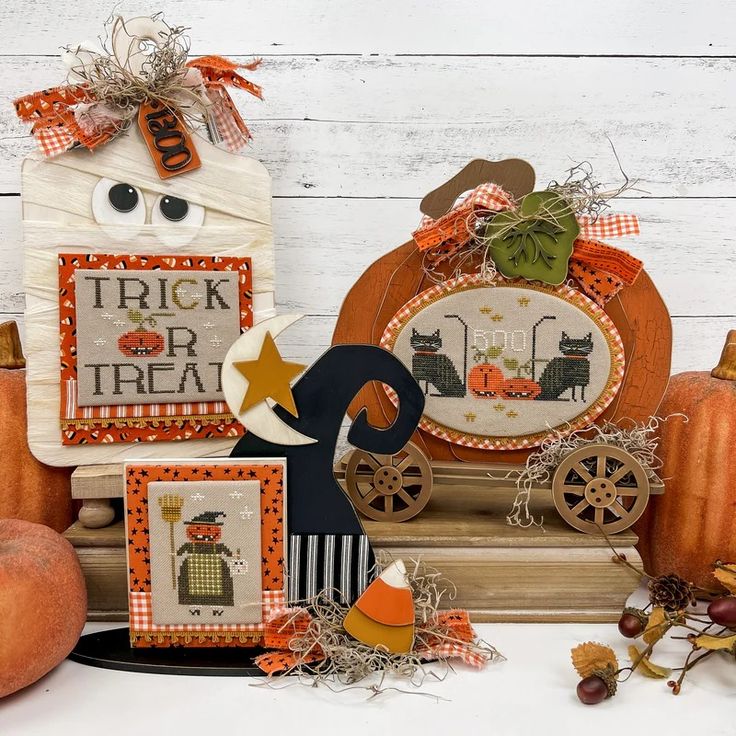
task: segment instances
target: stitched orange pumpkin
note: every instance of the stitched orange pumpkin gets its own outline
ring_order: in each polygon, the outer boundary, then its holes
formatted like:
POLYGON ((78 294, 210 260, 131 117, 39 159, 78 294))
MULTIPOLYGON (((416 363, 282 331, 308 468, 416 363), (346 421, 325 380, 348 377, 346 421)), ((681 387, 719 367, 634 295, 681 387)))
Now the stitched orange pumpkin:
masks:
POLYGON ((72 521, 72 505, 70 485, 71 468, 53 468, 40 463, 30 452, 27 441, 25 363, 21 348, 16 322, 5 322, 0 328, 0 452, 3 462, 0 496, 0 518, 15 518, 44 524, 60 532, 69 527, 72 521))
POLYGON ((481 363, 473 367, 469 373, 468 378, 468 388, 477 398, 495 398, 501 395, 504 389, 505 383, 505 379, 503 373, 497 366, 486 363, 481 363))
POLYGON ((164 350, 164 337, 159 333, 149 331, 144 328, 127 332, 121 335, 118 340, 118 346, 120 351, 125 355, 129 357, 150 357, 159 355, 164 350))
POLYGON ((519 399, 534 400, 541 392, 541 385, 534 380, 518 377, 507 379, 504 384, 504 389, 503 393, 504 397, 511 399, 519 399))
POLYGON ((736 330, 731 330, 718 366, 711 372, 686 372, 672 377, 658 413, 662 416, 680 412, 687 416, 687 421, 674 417, 662 425, 659 446, 659 455, 663 463, 661 474, 665 481, 665 495, 652 497, 645 513, 636 528, 641 540, 638 546, 647 572, 655 576, 673 572, 707 590, 719 590, 719 586, 710 573, 714 560, 736 562, 736 330))

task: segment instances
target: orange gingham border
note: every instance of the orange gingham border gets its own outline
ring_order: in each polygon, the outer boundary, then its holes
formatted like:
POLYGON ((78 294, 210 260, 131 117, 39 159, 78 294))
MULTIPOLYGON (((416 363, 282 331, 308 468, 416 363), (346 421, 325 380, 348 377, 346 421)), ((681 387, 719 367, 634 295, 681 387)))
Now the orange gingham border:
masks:
MULTIPOLYGON (((607 383, 599 398, 584 413, 565 423, 564 433, 559 427, 550 430, 516 437, 501 437, 477 435, 459 432, 423 416, 419 423, 420 429, 448 442, 477 449, 492 450, 524 449, 538 446, 552 431, 567 434, 590 425, 613 401, 623 381, 625 366, 624 346, 616 326, 601 307, 580 292, 564 284, 556 287, 544 287, 529 283, 497 281, 490 282, 479 274, 465 274, 457 278, 440 283, 422 292, 403 305, 389 322, 380 340, 380 346, 392 352, 396 340, 408 321, 430 304, 452 294, 475 288, 521 288, 558 296, 587 314, 601 329, 608 343, 611 354, 611 369, 607 383)), ((394 405, 398 405, 398 397, 390 387, 384 385, 384 390, 394 405)))
POLYGON ((200 625, 193 624, 175 625, 157 625, 152 622, 152 592, 129 591, 129 605, 130 629, 136 633, 163 632, 169 633, 188 632, 196 633, 241 632, 248 632, 261 633, 264 628, 264 622, 277 613, 286 606, 285 593, 281 590, 262 590, 262 622, 253 624, 222 624, 200 625))
POLYGON ((126 535, 126 555, 129 615, 129 626, 133 647, 146 647, 148 638, 152 636, 191 634, 203 640, 211 640, 207 646, 219 646, 211 635, 224 634, 253 634, 254 640, 261 638, 268 617, 284 609, 286 605, 285 588, 287 578, 286 561, 287 523, 286 519, 287 467, 285 458, 202 458, 188 461, 143 460, 125 462, 124 467, 125 489, 124 512, 126 535), (136 549, 134 554, 130 543, 131 533, 128 509, 135 503, 141 502, 141 523, 145 528, 145 541, 150 545, 150 532, 148 528, 148 483, 163 479, 153 474, 161 472, 177 482, 185 483, 194 480, 213 480, 236 481, 241 476, 225 472, 225 468, 241 470, 258 469, 261 486, 260 500, 262 527, 266 507, 270 507, 274 514, 280 513, 281 517, 271 535, 276 534, 278 540, 266 541, 261 534, 262 617, 261 622, 252 624, 181 624, 155 625, 152 621, 151 577, 149 552, 136 549), (274 485, 264 494, 263 476, 271 469, 271 475, 281 479, 281 494, 274 485), (280 587, 274 587, 267 580, 263 565, 275 565, 280 587), (136 574, 144 574, 147 579, 140 590, 133 590, 133 579, 136 574), (193 477, 195 467, 197 475, 201 471, 210 471, 211 476, 193 477), (173 470, 179 471, 178 476, 171 475, 173 470), (279 473, 273 473, 272 468, 279 468, 279 473))

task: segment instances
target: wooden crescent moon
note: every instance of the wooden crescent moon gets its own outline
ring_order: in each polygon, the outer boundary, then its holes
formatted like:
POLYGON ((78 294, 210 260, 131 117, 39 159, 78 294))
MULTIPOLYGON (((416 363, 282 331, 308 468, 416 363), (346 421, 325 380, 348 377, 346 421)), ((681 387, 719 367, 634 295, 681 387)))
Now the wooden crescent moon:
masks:
POLYGON ((233 363, 238 361, 253 360, 258 358, 263 340, 268 331, 275 338, 282 332, 301 318, 303 315, 278 315, 260 322, 249 329, 234 342, 226 354, 222 369, 222 386, 226 401, 232 413, 245 427, 248 431, 266 441, 287 446, 312 444, 318 441, 306 436, 288 426, 274 413, 271 402, 264 401, 242 413, 239 411, 248 383, 247 379, 234 367, 233 363))

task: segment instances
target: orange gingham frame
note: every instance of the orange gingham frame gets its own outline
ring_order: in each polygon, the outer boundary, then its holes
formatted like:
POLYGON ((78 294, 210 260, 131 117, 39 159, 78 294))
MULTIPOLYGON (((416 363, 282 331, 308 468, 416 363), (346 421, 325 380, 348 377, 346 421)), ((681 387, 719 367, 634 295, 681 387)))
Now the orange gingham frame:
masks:
MULTIPOLYGON (((492 282, 478 274, 466 274, 456 278, 440 283, 420 293, 400 308, 388 324, 380 340, 380 346, 392 351, 398 337, 411 318, 433 303, 450 295, 477 288, 516 288, 531 290, 555 296, 578 308, 594 321, 606 338, 611 358, 611 367, 606 385, 597 400, 582 413, 565 424, 563 430, 557 427, 547 431, 513 437, 486 436, 460 432, 424 416, 420 419, 419 428, 434 436, 452 443, 477 449, 492 450, 510 450, 536 447, 553 433, 568 434, 588 426, 608 407, 615 397, 623 381, 625 369, 625 357, 624 346, 617 328, 602 308, 580 292, 564 284, 556 287, 548 287, 520 281, 497 280, 492 282)), ((383 387, 393 404, 398 405, 398 397, 391 388, 383 387)))
POLYGON ((262 641, 266 621, 286 606, 285 590, 287 577, 286 459, 282 458, 215 459, 204 458, 193 460, 130 460, 124 464, 126 544, 130 638, 133 648, 176 646, 207 647, 234 646, 256 646, 262 641), (149 537, 148 483, 160 481, 180 482, 183 486, 189 481, 235 481, 243 479, 258 479, 261 484, 261 542, 262 612, 261 623, 255 624, 165 625, 153 624, 149 537))

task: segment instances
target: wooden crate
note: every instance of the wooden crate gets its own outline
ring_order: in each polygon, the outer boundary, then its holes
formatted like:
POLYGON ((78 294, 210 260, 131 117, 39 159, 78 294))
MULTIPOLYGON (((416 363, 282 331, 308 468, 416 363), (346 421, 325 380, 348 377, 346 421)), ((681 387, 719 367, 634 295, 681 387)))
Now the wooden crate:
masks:
MULTIPOLYGON (((612 561, 613 553, 602 538, 578 532, 566 525, 554 509, 549 492, 535 492, 530 507, 544 519, 544 525, 524 529, 507 525, 506 518, 514 492, 443 485, 436 487, 427 508, 416 518, 401 524, 367 521, 363 522, 376 551, 397 557, 419 559, 440 571, 457 586, 457 596, 446 605, 470 609, 474 621, 549 621, 616 621, 629 595, 639 582, 629 569, 612 561)), ((88 529, 77 522, 65 534, 77 550, 88 584, 90 615, 92 620, 124 620, 127 615, 127 569, 123 521, 101 529, 88 529)), ((614 537, 616 549, 623 552, 634 565, 642 564, 634 546, 638 538, 629 530, 614 537)))
MULTIPOLYGON (((534 514, 543 519, 543 526, 524 528, 507 525, 506 518, 514 497, 514 491, 492 491, 464 486, 437 486, 427 506, 419 516, 402 524, 368 521, 363 523, 375 547, 397 557, 418 557, 453 581, 457 588, 456 605, 470 610, 474 621, 527 621, 532 622, 595 621, 616 621, 628 597, 638 584, 638 579, 628 568, 613 561, 613 553, 603 538, 578 532, 564 522, 555 510, 549 491, 534 491, 530 505, 534 514)), ((638 539, 632 531, 625 531, 612 538, 618 551, 624 552, 628 560, 638 567, 642 562, 634 547, 638 539)))

